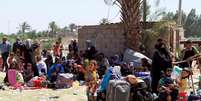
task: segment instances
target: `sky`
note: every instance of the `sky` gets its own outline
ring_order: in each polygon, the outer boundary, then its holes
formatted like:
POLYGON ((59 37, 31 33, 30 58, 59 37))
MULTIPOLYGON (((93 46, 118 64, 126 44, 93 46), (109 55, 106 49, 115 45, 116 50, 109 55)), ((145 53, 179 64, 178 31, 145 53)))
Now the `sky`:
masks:
MULTIPOLYGON (((71 23, 74 23, 78 25, 93 25, 98 24, 101 19, 103 18, 107 18, 108 17, 111 22, 116 22, 120 21, 119 16, 120 18, 119 7, 117 6, 109 6, 105 5, 104 0, 0 0, 0 32, 3 32, 8 34, 17 32, 20 24, 25 21, 31 26, 33 30, 37 30, 39 31, 48 29, 48 25, 51 21, 55 21, 60 27, 62 27, 66 26, 71 23)), ((177 10, 178 2, 180 0, 161 0, 160 6, 156 7, 154 3, 154 0, 148 0, 152 6, 152 11, 153 11, 158 8, 165 8, 166 11, 171 11, 175 12, 177 10)), ((201 14, 201 6, 198 5, 201 4, 201 0, 183 0, 183 9, 187 14, 192 8, 196 8, 198 14, 201 14)))

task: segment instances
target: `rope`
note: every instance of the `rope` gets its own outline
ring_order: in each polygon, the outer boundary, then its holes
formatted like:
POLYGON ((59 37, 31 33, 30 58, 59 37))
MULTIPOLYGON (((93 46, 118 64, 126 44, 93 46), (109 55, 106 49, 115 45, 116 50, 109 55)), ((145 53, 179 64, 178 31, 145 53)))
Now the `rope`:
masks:
POLYGON ((187 62, 198 59, 200 58, 201 60, 201 54, 197 54, 195 55, 188 58, 188 59, 176 62, 172 62, 172 64, 176 64, 174 65, 182 63, 187 62))

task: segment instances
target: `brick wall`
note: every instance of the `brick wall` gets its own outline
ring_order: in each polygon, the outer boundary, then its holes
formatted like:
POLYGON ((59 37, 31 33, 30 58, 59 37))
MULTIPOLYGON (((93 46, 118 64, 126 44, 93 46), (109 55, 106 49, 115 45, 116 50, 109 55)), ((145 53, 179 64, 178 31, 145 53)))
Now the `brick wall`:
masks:
POLYGON ((85 50, 86 48, 86 43, 85 45, 86 40, 91 40, 92 42, 96 47, 98 51, 103 53, 107 56, 111 56, 116 54, 120 54, 124 52, 125 46, 125 38, 124 34, 123 25, 121 24, 109 24, 107 25, 88 26, 84 26, 80 29, 78 31, 78 45, 80 50, 85 50))

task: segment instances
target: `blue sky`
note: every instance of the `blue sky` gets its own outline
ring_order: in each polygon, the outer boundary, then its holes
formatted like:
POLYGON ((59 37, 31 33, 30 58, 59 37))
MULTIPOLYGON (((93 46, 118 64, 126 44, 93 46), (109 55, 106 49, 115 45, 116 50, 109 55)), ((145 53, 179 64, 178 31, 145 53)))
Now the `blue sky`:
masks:
MULTIPOLYGON (((75 23, 79 25, 91 25, 98 24, 100 20, 101 19, 107 17, 108 13, 108 6, 104 4, 104 0, 0 0, 0 32, 9 33, 13 33, 17 32, 19 24, 25 21, 29 23, 33 29, 39 30, 43 30, 48 28, 48 23, 52 21, 56 21, 57 24, 62 27, 69 24, 70 23, 75 23)), ((200 7, 201 1, 199 0, 183 0, 183 8, 187 13, 189 12, 191 8, 196 8, 198 13, 201 14, 201 5, 200 7)), ((160 6, 154 8, 166 8, 166 11, 176 11, 178 3, 178 0, 161 0, 160 6)), ((119 13, 119 8, 116 6, 112 6, 114 7, 110 7, 109 19, 113 22, 118 22, 120 14, 119 13)), ((153 0, 149 0, 150 4, 154 5, 153 0)), ((152 10, 154 11, 153 7, 152 10)))

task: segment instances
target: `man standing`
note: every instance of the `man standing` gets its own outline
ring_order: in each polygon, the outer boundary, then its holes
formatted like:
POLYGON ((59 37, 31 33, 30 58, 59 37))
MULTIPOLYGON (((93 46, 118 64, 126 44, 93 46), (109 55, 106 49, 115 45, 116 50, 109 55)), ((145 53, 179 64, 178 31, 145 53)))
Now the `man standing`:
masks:
MULTIPOLYGON (((181 52, 181 58, 180 56, 181 60, 185 60, 199 53, 197 49, 196 48, 192 46, 192 44, 191 40, 187 40, 185 46, 185 47, 181 52)), ((182 68, 189 67, 191 67, 189 65, 191 65, 192 61, 190 61, 190 64, 187 62, 185 62, 180 65, 182 68)))
POLYGON ((3 61, 3 66, 2 66, 4 70, 4 66, 5 67, 5 71, 7 71, 8 66, 7 62, 7 58, 8 58, 11 47, 10 43, 7 41, 7 37, 3 37, 2 41, 4 41, 0 44, 0 48, 3 61))
POLYGON ((13 53, 17 55, 20 55, 20 57, 22 53, 19 52, 21 52, 21 48, 22 44, 19 38, 16 38, 16 41, 13 45, 13 53))
POLYGON ((38 46, 37 45, 33 45, 32 40, 31 39, 27 39, 25 42, 24 49, 23 50, 23 54, 25 62, 25 69, 28 69, 26 68, 29 63, 31 63, 33 68, 34 74, 34 76, 39 76, 39 74, 37 66, 35 60, 35 56, 34 52, 35 50, 38 46))
POLYGON ((13 43, 13 50, 12 50, 15 55, 15 57, 18 63, 20 62, 20 58, 22 55, 22 47, 23 49, 22 45, 23 47, 21 40, 20 42, 20 38, 17 37, 16 40, 17 41, 13 43))

